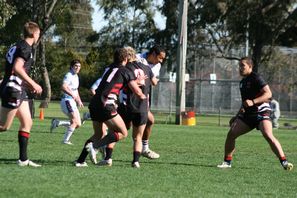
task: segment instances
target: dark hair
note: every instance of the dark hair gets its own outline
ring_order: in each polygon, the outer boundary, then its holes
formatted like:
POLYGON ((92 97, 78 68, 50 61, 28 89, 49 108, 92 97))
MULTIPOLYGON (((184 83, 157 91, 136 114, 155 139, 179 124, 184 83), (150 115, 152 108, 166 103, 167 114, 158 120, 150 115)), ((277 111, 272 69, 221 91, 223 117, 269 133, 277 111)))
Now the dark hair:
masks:
POLYGON ((30 21, 26 23, 25 24, 23 30, 24 39, 25 38, 33 38, 34 31, 35 33, 37 30, 41 30, 40 29, 37 23, 30 21))
POLYGON ((151 47, 148 53, 149 54, 151 54, 156 53, 154 54, 158 55, 163 52, 165 53, 165 49, 162 48, 162 47, 158 45, 154 45, 152 48, 151 47))
POLYGON ((243 57, 240 59, 240 63, 244 61, 249 65, 253 67, 254 67, 254 64, 252 58, 248 57, 243 57))
POLYGON ((120 64, 128 58, 128 53, 126 49, 122 48, 117 48, 114 53, 114 63, 116 64, 120 64))
POLYGON ((70 70, 75 64, 79 64, 77 63, 81 64, 80 60, 76 59, 75 59, 71 61, 70 66, 70 70))

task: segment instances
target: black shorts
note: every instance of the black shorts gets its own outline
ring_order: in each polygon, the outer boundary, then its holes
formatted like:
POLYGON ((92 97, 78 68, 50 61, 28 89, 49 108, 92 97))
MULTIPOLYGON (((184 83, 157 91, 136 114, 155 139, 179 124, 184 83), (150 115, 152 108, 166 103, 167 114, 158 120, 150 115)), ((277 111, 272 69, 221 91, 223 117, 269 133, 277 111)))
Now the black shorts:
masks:
POLYGON ((261 121, 266 120, 270 120, 271 122, 270 113, 271 115, 271 111, 263 111, 265 112, 251 113, 247 113, 239 114, 238 117, 241 120, 246 124, 252 129, 256 128, 259 129, 258 127, 261 121))
POLYGON ((92 121, 104 122, 108 120, 113 118, 118 115, 116 108, 114 105, 106 105, 105 107, 101 108, 99 108, 89 107, 90 116, 92 121))
POLYGON ((140 112, 134 113, 136 112, 131 112, 127 106, 127 105, 120 104, 117 110, 118 112, 121 116, 125 123, 127 129, 130 129, 131 125, 131 121, 134 126, 140 126, 147 123, 148 117, 148 112, 140 112))
POLYGON ((10 109, 14 109, 18 108, 21 104, 23 100, 27 100, 27 95, 25 91, 21 91, 13 87, 5 87, 2 92, 1 95, 2 103, 2 107, 8 108, 10 109))
POLYGON ((125 105, 121 103, 118 107, 117 111, 118 113, 122 118, 125 124, 127 129, 129 130, 131 127, 131 120, 128 113, 127 105, 125 105))
POLYGON ((129 113, 131 121, 132 121, 133 126, 137 126, 136 127, 146 124, 148 119, 148 112, 143 112, 139 113, 129 113))

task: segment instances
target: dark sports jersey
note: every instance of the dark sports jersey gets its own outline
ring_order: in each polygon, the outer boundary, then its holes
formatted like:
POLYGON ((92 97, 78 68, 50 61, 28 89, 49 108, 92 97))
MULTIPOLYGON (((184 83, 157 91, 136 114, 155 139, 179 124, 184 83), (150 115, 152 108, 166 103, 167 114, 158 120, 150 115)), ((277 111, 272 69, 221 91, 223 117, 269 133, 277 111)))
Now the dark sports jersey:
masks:
POLYGON ((125 67, 113 64, 109 66, 108 65, 108 69, 106 69, 104 74, 103 74, 101 82, 99 86, 96 90, 96 93, 91 100, 89 107, 91 108, 96 107, 103 108, 107 105, 112 105, 116 106, 120 90, 131 80, 130 77, 132 75, 127 75, 127 71, 126 73, 125 67))
MULTIPOLYGON (((128 74, 132 74, 134 76, 130 78, 134 78, 136 79, 140 76, 145 76, 145 74, 148 78, 142 81, 140 87, 144 95, 149 96, 151 81, 151 80, 154 76, 153 72, 152 72, 151 68, 139 62, 133 61, 135 62, 128 63, 126 67, 126 69, 130 71, 128 74)), ((128 111, 136 113, 147 112, 148 110, 148 99, 141 99, 129 89, 127 89, 127 99, 128 111)))
POLYGON ((5 72, 2 84, 0 90, 3 91, 4 87, 11 87, 19 91, 25 90, 24 89, 24 85, 22 79, 17 76, 13 73, 13 66, 16 59, 17 58, 21 57, 20 58, 24 59, 25 63, 24 64, 24 70, 28 73, 30 72, 30 68, 33 63, 33 59, 32 48, 25 40, 22 40, 15 45, 10 48, 7 53, 6 56, 5 72))
MULTIPOLYGON (((244 78, 240 81, 240 89, 242 101, 248 100, 246 99, 252 100, 260 96, 261 94, 261 90, 264 86, 268 85, 267 84, 263 78, 258 74, 254 72, 253 71, 250 75, 244 78)), ((263 104, 258 104, 251 107, 249 107, 245 108, 245 111, 249 113, 249 112, 252 113, 262 112, 270 109, 269 103, 261 103, 263 104)))

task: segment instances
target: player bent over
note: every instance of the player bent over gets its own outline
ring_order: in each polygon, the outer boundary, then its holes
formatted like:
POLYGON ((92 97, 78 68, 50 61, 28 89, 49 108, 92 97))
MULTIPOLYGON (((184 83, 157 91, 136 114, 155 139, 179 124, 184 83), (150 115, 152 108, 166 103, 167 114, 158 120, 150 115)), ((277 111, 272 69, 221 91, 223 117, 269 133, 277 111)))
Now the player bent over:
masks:
POLYGON ((235 150, 235 141, 239 136, 247 133, 255 128, 259 129, 266 140, 269 144, 272 150, 279 159, 281 164, 285 170, 293 170, 293 164, 288 162, 282 149, 281 145, 278 140, 274 137, 272 129, 272 123, 270 117, 271 109, 269 105, 269 101, 272 96, 269 86, 263 79, 260 75, 252 71, 253 69, 253 63, 252 59, 247 57, 242 57, 239 63, 239 70, 240 74, 243 78, 240 82, 240 89, 242 101, 242 107, 235 118, 234 116, 230 121, 230 129, 227 135, 225 143, 225 155, 223 163, 216 167, 223 168, 231 168, 232 157, 235 150))

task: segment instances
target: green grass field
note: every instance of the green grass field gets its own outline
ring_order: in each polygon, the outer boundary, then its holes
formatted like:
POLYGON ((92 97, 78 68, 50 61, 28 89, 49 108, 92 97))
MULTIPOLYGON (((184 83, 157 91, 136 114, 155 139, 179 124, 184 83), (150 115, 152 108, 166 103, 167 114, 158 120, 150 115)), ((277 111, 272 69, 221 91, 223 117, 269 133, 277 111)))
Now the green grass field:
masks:
MULTIPOLYGON (((76 131, 72 138, 73 146, 60 144, 64 131, 63 127, 56 129, 53 133, 49 133, 50 122, 52 117, 64 118, 57 104, 50 104, 50 108, 45 110, 45 120, 39 120, 36 112, 37 118, 35 118, 29 145, 29 158, 43 165, 41 168, 19 167, 15 163, 18 158, 18 150, 17 137, 18 121, 16 120, 9 132, 0 134, 1 149, 0 164, 0 180, 1 186, 0 197, 79 197, 297 197, 297 168, 290 172, 283 170, 280 164, 259 132, 253 131, 237 140, 237 151, 235 155, 232 169, 222 170, 215 168, 217 164, 222 162, 224 142, 228 127, 220 127, 215 124, 206 125, 207 117, 197 118, 197 126, 183 126, 156 124, 151 139, 151 148, 159 152, 161 156, 159 160, 149 160, 141 157, 141 169, 131 169, 132 151, 131 135, 123 141, 118 143, 113 155, 113 167, 99 167, 94 165, 88 160, 89 168, 75 168, 72 162, 77 158, 85 141, 92 133, 91 122, 89 121, 76 131)), ((275 135, 281 142, 289 160, 297 166, 297 150, 296 146, 297 132, 293 130, 275 130, 275 135)))

